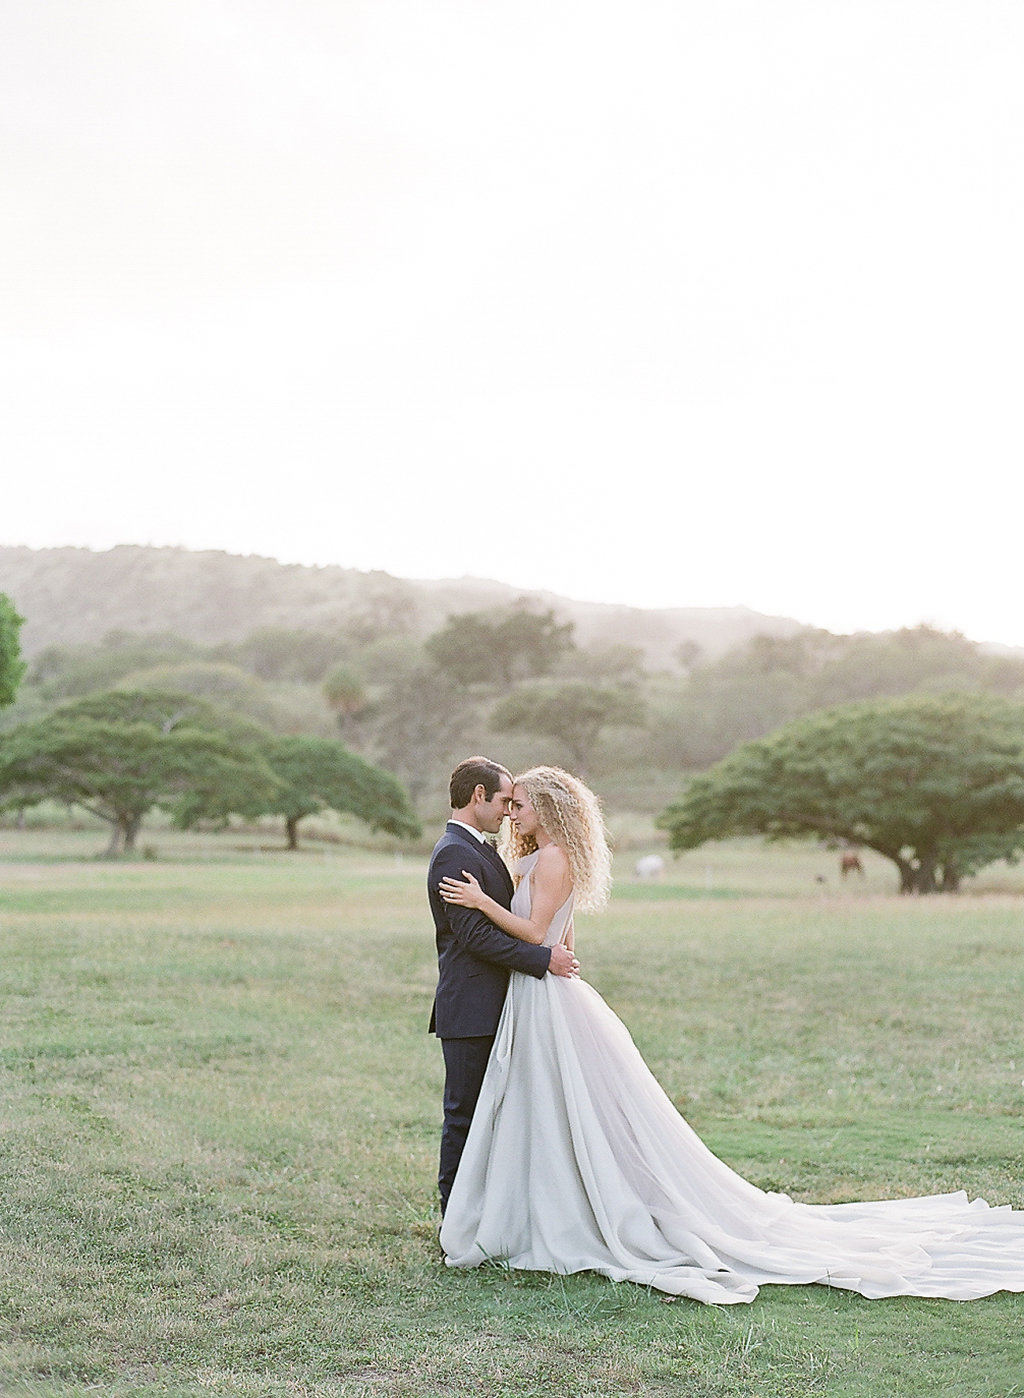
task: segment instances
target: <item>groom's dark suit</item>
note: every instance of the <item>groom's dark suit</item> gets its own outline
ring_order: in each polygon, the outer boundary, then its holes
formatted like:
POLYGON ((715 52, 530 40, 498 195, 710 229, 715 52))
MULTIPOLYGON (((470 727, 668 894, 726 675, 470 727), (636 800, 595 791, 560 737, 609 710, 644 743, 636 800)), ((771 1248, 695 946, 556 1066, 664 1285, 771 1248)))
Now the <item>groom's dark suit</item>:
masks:
POLYGON ((464 870, 473 874, 487 895, 508 909, 514 888, 506 866, 492 846, 477 839, 469 829, 451 821, 434 849, 428 872, 428 895, 436 931, 439 979, 429 1027, 442 1041, 446 1070, 444 1111, 439 1178, 442 1212, 446 1204, 466 1139, 507 990, 509 971, 516 970, 541 977, 547 972, 552 949, 516 940, 496 927, 478 910, 446 904, 440 896, 439 885, 444 876, 462 880, 464 870))

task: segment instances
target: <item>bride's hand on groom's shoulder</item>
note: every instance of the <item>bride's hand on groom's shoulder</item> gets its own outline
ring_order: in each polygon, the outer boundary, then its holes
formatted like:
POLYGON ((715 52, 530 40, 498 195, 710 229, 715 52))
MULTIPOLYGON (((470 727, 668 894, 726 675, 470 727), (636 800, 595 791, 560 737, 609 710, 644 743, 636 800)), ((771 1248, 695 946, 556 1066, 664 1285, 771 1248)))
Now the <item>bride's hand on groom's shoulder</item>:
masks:
POLYGON ((451 877, 445 877, 439 885, 440 895, 445 902, 472 908, 482 907, 483 892, 479 883, 474 876, 467 871, 462 870, 466 883, 451 877))

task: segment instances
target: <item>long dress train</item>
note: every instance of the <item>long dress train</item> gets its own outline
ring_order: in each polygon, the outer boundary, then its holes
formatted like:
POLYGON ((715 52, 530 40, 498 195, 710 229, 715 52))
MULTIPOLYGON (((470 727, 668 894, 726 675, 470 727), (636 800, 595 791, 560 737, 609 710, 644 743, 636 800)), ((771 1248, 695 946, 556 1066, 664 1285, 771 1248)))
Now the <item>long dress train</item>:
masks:
MULTIPOLYGON (((689 1127, 650 1072, 622 1022, 586 981, 513 974, 481 1093, 439 1237, 449 1265, 469 1268, 491 1259, 517 1268, 565 1273, 590 1270, 701 1301, 722 1304, 752 1301, 760 1284, 823 1283, 874 1298, 903 1295, 970 1300, 1002 1290, 1024 1291, 1024 1212, 970 1200, 964 1192, 912 1199, 812 1206, 755 1187, 719 1160, 689 1127)), ((521 862, 513 912, 528 916, 533 854, 521 862)), ((571 895, 546 934, 549 945, 564 940, 573 914, 571 895)))

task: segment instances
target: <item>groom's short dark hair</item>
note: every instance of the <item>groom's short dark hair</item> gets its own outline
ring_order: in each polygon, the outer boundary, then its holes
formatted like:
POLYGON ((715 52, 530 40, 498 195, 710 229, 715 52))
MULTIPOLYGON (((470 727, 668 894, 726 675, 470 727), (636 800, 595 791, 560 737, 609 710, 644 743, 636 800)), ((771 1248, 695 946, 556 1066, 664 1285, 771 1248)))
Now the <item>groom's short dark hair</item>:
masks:
POLYGON ((450 784, 451 809, 458 810, 465 808, 469 803, 477 785, 483 784, 486 799, 490 800, 499 789, 503 777, 512 780, 512 774, 504 767, 482 756, 474 756, 460 762, 452 773, 450 784))

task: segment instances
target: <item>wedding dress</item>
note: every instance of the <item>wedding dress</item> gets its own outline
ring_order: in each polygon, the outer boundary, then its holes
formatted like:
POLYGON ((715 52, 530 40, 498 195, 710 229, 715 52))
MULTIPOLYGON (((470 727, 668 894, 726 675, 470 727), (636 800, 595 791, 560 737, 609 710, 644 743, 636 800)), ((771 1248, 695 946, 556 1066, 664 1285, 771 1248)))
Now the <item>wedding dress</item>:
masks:
MULTIPOLYGON (((522 1269, 567 1273, 590 1270, 703 1302, 723 1304, 750 1302, 761 1284, 823 1283, 874 1298, 901 1295, 969 1300, 1003 1290, 1024 1291, 1024 1212, 970 1200, 964 1192, 914 1199, 811 1206, 754 1187, 717 1158, 684 1121, 645 1064, 625 1027, 592 987, 580 979, 512 973, 505 1006, 439 1238, 449 1266, 472 1267, 489 1260, 522 1269)), ((534 854, 521 861, 512 912, 528 916, 534 854)), ((545 943, 564 941, 572 918, 572 895, 553 920, 545 943)))

